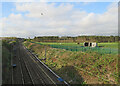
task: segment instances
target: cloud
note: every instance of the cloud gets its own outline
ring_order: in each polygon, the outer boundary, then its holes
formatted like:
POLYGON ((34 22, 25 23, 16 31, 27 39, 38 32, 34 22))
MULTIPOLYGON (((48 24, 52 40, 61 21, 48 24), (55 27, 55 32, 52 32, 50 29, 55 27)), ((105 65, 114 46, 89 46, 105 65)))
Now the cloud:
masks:
POLYGON ((43 2, 39 3, 16 3, 16 11, 23 12, 27 12, 27 13, 23 15, 22 13, 16 14, 13 13, 8 16, 9 17, 3 18, 3 36, 9 36, 26 37, 31 36, 31 37, 35 36, 46 35, 57 35, 62 36, 67 35, 71 36, 84 35, 84 34, 89 35, 116 35, 118 32, 118 21, 117 23, 118 15, 118 8, 112 4, 108 8, 108 9, 105 13, 101 14, 97 14, 92 12, 91 13, 87 13, 86 11, 77 10, 75 9, 73 4, 67 3, 61 3, 61 4, 56 6, 56 4, 54 3, 48 3, 43 2))
POLYGON ((2 2, 119 2, 119 0, 2 0, 2 2))

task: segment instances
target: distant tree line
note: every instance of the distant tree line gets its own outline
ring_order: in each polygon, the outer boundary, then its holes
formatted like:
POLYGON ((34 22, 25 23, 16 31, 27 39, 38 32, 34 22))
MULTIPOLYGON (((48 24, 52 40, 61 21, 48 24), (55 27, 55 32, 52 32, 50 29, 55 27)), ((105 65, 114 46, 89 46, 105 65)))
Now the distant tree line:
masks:
POLYGON ((40 36, 38 37, 34 37, 33 41, 42 42, 77 42, 75 43, 82 42, 87 42, 85 41, 92 42, 118 42, 120 38, 117 36, 76 36, 78 37, 64 36, 61 37, 57 36, 40 36))
POLYGON ((0 39, 11 39, 9 40, 13 39, 17 39, 17 37, 0 37, 0 39))

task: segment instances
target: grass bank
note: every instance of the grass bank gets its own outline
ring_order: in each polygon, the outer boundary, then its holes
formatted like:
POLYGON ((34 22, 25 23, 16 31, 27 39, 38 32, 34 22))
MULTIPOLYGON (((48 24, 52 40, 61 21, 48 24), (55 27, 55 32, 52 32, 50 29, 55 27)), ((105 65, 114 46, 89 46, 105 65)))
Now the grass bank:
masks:
POLYGON ((3 40, 2 43, 2 84, 11 84, 11 55, 10 46, 11 46, 7 40, 3 40))
POLYGON ((1 44, 2 48, 2 82, 3 86, 5 84, 11 84, 11 79, 12 75, 10 74, 12 74, 12 70, 11 59, 13 56, 12 48, 16 42, 16 40, 12 41, 14 40, 3 39, 5 40, 2 40, 2 46, 1 44))

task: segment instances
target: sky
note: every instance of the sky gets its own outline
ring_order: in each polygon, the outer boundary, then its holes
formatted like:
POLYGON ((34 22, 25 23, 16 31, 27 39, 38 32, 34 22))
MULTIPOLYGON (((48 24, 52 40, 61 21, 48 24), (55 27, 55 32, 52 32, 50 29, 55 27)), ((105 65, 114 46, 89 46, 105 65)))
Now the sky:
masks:
POLYGON ((2 29, 0 32, 2 33, 0 36, 4 36, 7 37, 11 36, 18 37, 25 37, 44 36, 71 36, 90 35, 118 35, 118 11, 117 2, 2 2, 2 8, 0 7, 2 10, 2 16, 0 16, 0 19, 3 21, 0 21, 0 24, 2 24, 2 29))

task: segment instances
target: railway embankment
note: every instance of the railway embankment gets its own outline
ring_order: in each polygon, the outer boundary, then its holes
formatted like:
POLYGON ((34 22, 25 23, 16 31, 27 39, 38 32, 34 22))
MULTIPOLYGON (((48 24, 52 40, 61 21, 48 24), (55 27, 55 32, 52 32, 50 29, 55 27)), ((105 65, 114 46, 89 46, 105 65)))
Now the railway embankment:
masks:
POLYGON ((26 41, 25 40, 24 44, 28 49, 38 56, 38 58, 54 71, 56 73, 60 76, 65 80, 71 84, 116 84, 118 79, 117 73, 118 74, 117 54, 114 55, 110 54, 101 54, 94 52, 90 53, 86 52, 78 51, 75 52, 63 49, 61 49, 53 48, 47 45, 42 45, 33 43, 26 41))
POLYGON ((13 45, 17 42, 15 40, 13 41, 7 39, 3 39, 2 42, 2 84, 11 84, 12 82, 12 77, 11 79, 12 75, 10 74, 12 74, 12 70, 11 57, 13 57, 13 45))

